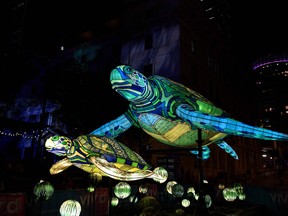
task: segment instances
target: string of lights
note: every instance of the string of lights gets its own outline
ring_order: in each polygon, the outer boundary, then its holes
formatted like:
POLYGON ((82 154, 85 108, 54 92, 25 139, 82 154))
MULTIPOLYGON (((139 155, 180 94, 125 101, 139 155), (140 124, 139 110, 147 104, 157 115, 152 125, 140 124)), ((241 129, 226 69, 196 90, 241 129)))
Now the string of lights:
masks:
POLYGON ((39 131, 37 130, 33 130, 29 132, 25 131, 26 132, 22 132, 16 131, 18 132, 13 131, 15 132, 8 130, 10 131, 4 130, 0 130, 0 135, 3 136, 17 137, 20 136, 23 138, 28 139, 33 139, 38 138, 43 136, 49 132, 48 127, 47 129, 43 129, 39 131))

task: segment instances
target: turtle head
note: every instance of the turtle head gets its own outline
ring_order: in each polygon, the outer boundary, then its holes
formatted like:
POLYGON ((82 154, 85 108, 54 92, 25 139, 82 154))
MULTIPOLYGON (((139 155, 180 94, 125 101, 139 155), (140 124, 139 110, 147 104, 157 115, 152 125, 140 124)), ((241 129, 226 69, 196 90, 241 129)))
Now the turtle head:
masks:
POLYGON ((130 66, 126 65, 119 65, 111 71, 110 76, 110 81, 112 85, 112 89, 113 89, 129 101, 133 101, 136 100, 141 99, 147 90, 149 86, 149 83, 146 77, 141 73, 134 69, 130 66))
POLYGON ((70 139, 67 137, 56 135, 55 135, 46 140, 45 145, 46 150, 49 152, 59 156, 63 156, 66 155, 67 150, 71 147, 72 143, 71 139, 70 139))

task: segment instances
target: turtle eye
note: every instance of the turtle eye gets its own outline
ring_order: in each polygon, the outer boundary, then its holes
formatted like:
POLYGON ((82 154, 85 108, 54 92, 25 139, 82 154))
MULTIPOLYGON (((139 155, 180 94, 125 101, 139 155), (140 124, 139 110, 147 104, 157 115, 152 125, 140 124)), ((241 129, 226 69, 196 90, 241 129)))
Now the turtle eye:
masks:
POLYGON ((125 69, 126 72, 130 73, 134 70, 129 66, 127 66, 125 69))
POLYGON ((53 140, 51 141, 55 141, 59 140, 59 137, 60 136, 56 135, 51 138, 53 140))

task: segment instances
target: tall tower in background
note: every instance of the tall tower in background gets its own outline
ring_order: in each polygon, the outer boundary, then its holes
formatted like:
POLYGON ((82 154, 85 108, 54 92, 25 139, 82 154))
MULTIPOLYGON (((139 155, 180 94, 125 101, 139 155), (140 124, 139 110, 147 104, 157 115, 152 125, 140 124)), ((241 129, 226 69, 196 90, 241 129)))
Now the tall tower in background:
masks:
MULTIPOLYGON (((253 64, 253 69, 255 77, 257 89, 258 108, 259 118, 259 125, 265 128, 268 128, 286 133, 288 132, 288 124, 287 126, 288 117, 288 54, 272 54, 266 56, 262 58, 257 59, 253 64)), ((284 145, 281 147, 278 143, 275 143, 271 146, 266 146, 268 150, 272 150, 273 156, 285 156, 285 152, 284 145)))

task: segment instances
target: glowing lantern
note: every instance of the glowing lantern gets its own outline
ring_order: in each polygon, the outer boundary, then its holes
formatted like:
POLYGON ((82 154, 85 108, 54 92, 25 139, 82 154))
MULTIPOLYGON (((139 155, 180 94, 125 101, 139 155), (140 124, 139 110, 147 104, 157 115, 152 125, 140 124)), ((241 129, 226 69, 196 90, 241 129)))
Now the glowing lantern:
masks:
POLYGON ((75 200, 67 200, 63 202, 60 208, 60 215, 63 216, 79 216, 81 212, 81 206, 79 202, 75 200))
POLYGON ((218 187, 221 191, 222 190, 225 188, 225 185, 223 184, 219 184, 218 187))
POLYGON ((52 184, 51 183, 46 181, 40 180, 39 183, 37 183, 34 187, 34 194, 36 197, 36 199, 43 198, 45 200, 47 200, 51 198, 54 192, 54 188, 52 184))
POLYGON ((237 197, 238 194, 237 193, 235 189, 233 188, 225 188, 223 191, 223 196, 225 200, 230 201, 234 201, 237 197))
POLYGON ((185 215, 185 211, 182 209, 178 209, 175 211, 175 215, 178 216, 184 216, 185 215))
POLYGON ((157 177, 153 178, 154 181, 161 183, 165 182, 168 178, 168 174, 167 170, 162 167, 158 167, 154 169, 153 172, 158 175, 155 175, 159 177, 155 178, 157 177))
POLYGON ((210 196, 211 195, 206 195, 205 194, 204 199, 206 206, 206 208, 209 208, 212 204, 212 200, 210 196))
POLYGON ((190 205, 190 200, 186 199, 184 199, 181 201, 181 205, 184 207, 189 207, 190 205))
POLYGON ((195 195, 195 191, 194 187, 189 187, 187 190, 187 196, 190 197, 194 197, 195 195))
POLYGON ((111 202, 111 206, 112 206, 114 207, 118 205, 119 201, 120 200, 116 197, 112 197, 111 202))
POLYGON ((130 185, 126 182, 120 182, 115 186, 114 191, 114 193, 118 198, 123 199, 127 198, 130 194, 131 193, 131 189, 130 185))
POLYGON ((139 192, 143 194, 147 194, 148 190, 148 187, 145 185, 140 185, 139 188, 139 192))
POLYGON ((243 186, 239 183, 235 183, 234 186, 234 188, 238 194, 244 193, 243 192, 243 186))
POLYGON ((172 194, 172 186, 178 183, 175 181, 169 181, 166 186, 166 189, 168 193, 172 194))
POLYGON ((183 196, 184 192, 184 187, 183 186, 179 184, 176 184, 172 186, 172 193, 175 197, 179 197, 183 196))
POLYGON ((239 200, 245 200, 246 198, 246 194, 243 192, 239 194, 238 195, 239 200))
POLYGON ((89 185, 87 189, 88 192, 94 192, 95 188, 93 187, 95 186, 89 185))
POLYGON ((138 199, 138 197, 134 195, 135 196, 130 196, 129 199, 130 202, 133 203, 137 203, 138 199))
POLYGON ((161 206, 159 202, 155 197, 150 196, 146 196, 141 199, 140 200, 138 203, 138 207, 142 210, 146 208, 152 207, 156 209, 160 209, 161 206))

